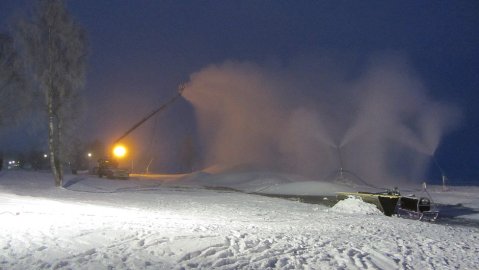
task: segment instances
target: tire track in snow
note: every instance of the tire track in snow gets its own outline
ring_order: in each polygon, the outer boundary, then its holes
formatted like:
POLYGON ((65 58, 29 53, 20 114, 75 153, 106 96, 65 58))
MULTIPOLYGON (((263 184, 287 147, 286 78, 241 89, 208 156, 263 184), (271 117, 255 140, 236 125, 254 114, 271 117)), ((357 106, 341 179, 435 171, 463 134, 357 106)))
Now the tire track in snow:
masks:
POLYGON ((269 269, 273 268, 288 269, 298 269, 308 266, 308 263, 313 262, 316 256, 309 256, 310 248, 315 241, 315 247, 322 247, 325 249, 331 241, 327 240, 320 242, 316 239, 311 239, 308 241, 301 236, 300 239, 292 238, 284 239, 288 242, 277 242, 274 237, 283 238, 283 235, 274 236, 266 238, 258 238, 253 235, 245 233, 240 235, 225 237, 223 244, 211 246, 204 249, 187 254, 178 261, 180 268, 199 268, 197 269, 212 267, 216 269, 237 269, 245 267, 249 269, 269 269))

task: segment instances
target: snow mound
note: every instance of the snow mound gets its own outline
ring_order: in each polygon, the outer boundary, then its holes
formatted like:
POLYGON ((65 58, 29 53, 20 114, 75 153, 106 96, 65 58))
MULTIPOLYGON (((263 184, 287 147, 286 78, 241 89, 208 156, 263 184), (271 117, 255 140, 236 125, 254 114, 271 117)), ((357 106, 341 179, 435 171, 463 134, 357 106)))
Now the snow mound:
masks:
POLYGON ((362 199, 354 197, 350 197, 348 198, 340 201, 331 208, 331 211, 341 213, 354 214, 377 215, 383 215, 383 213, 373 204, 367 203, 362 200, 362 199))

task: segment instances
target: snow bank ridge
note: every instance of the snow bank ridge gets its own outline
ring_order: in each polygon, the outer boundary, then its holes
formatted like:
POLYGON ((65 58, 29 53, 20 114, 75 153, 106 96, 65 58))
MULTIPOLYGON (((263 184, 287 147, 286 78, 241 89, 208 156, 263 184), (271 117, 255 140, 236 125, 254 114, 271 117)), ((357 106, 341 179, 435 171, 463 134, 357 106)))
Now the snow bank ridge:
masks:
POLYGON ((331 211, 341 213, 354 214, 377 215, 383 215, 383 213, 373 204, 368 203, 364 202, 361 198, 353 197, 355 196, 351 196, 346 199, 340 201, 331 208, 331 211))

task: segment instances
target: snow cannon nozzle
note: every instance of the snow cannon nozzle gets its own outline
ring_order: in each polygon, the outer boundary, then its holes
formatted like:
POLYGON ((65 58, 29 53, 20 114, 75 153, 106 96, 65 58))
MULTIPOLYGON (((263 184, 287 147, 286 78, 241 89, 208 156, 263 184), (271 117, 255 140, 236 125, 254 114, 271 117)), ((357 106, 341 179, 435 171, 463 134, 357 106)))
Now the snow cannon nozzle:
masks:
POLYGON ((185 83, 181 84, 178 86, 178 93, 181 97, 183 93, 183 92, 186 87, 187 84, 185 83))

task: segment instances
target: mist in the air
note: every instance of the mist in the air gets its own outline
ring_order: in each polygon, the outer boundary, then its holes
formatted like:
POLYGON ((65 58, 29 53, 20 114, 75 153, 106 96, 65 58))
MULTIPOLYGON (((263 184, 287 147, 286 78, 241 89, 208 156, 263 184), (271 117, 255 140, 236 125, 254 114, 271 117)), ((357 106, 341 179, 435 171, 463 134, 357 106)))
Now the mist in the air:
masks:
POLYGON ((254 63, 229 61, 218 65, 211 65, 192 75, 183 95, 195 108, 203 148, 206 152, 203 162, 205 166, 214 165, 232 166, 249 165, 265 169, 302 174, 318 180, 336 180, 340 167, 345 172, 344 176, 363 180, 373 184, 396 183, 404 181, 422 181, 434 153, 443 135, 456 125, 459 117, 458 109, 431 97, 430 92, 416 76, 403 57, 383 56, 371 58, 366 64, 351 63, 351 68, 345 60, 339 63, 327 58, 301 59, 286 65, 262 65, 254 63))

